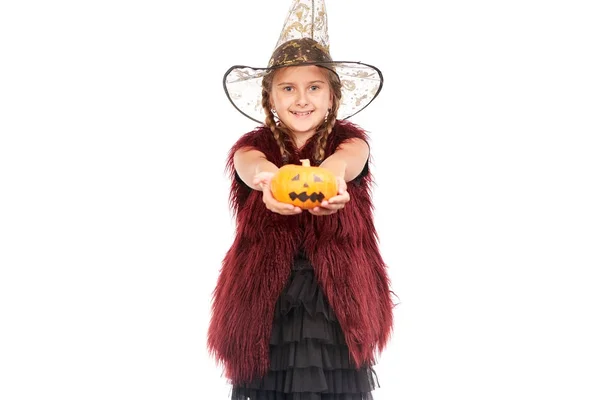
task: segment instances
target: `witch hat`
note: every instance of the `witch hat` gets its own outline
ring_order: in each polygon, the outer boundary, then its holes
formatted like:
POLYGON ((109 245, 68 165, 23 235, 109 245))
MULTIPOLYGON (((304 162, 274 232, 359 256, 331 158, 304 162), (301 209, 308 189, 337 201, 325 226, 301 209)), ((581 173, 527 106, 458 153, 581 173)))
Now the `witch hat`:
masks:
POLYGON ((318 65, 332 70, 338 75, 342 88, 342 96, 337 115, 338 119, 348 119, 364 109, 378 96, 383 84, 383 75, 379 69, 371 65, 355 61, 333 61, 330 55, 327 16, 324 0, 293 0, 293 1, 273 53, 267 67, 251 67, 243 65, 235 65, 228 69, 223 78, 223 84, 226 95, 237 110, 249 118, 261 124, 265 123, 266 114, 262 104, 262 80, 264 76, 278 68, 303 65, 318 65))

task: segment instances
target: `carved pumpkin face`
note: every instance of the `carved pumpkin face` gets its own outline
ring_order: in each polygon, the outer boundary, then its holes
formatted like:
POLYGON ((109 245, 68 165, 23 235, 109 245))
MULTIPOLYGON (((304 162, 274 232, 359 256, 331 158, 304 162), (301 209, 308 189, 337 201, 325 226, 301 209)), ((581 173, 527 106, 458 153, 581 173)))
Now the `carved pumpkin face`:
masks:
POLYGON ((329 170, 319 167, 311 167, 309 160, 302 160, 302 166, 289 164, 281 167, 271 180, 271 190, 275 199, 281 202, 291 204, 299 207, 303 209, 309 209, 319 206, 325 200, 329 199, 337 194, 337 185, 335 177, 329 170))

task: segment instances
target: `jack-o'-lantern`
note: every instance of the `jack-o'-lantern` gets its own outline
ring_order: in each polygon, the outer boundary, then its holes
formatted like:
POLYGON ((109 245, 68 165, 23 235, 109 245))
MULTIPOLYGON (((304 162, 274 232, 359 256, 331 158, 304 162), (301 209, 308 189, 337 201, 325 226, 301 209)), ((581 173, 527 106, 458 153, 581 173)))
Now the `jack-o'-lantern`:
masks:
POLYGON ((321 205, 323 201, 335 196, 338 192, 336 178, 332 172, 324 168, 314 166, 310 166, 310 161, 304 158, 301 165, 288 164, 280 168, 278 172, 274 175, 271 181, 271 190, 275 199, 281 202, 291 204, 299 207, 303 209, 310 209, 321 205))

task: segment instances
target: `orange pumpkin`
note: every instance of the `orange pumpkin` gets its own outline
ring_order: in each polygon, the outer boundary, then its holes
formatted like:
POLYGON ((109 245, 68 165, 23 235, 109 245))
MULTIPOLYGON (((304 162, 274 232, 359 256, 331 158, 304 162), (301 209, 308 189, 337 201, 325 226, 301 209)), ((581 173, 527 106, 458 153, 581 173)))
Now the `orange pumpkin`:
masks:
POLYGON ((323 201, 335 196, 338 192, 336 179, 333 173, 324 168, 310 166, 310 161, 307 159, 302 159, 302 166, 290 164, 281 167, 271 180, 271 190, 275 199, 281 202, 291 204, 299 207, 303 209, 309 209, 319 206, 323 201))

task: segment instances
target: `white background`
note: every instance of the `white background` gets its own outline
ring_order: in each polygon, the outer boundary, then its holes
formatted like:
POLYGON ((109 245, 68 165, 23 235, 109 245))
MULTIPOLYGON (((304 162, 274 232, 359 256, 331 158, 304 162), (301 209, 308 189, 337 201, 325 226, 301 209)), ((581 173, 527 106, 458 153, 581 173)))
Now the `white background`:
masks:
MULTIPOLYGON (((0 14, 0 399, 45 399, 226 399, 229 388, 204 349, 211 293, 233 233, 224 163, 227 151, 238 136, 256 126, 232 107, 220 86, 223 73, 233 64, 265 66, 277 39, 290 2, 271 0, 205 2, 195 1, 20 1, 2 1, 0 14)), ((402 302, 396 309, 395 333, 377 368, 381 387, 374 392, 375 400, 482 399, 600 399, 600 294, 597 273, 600 266, 600 135, 599 16, 591 1, 327 1, 332 56, 337 59, 361 61, 379 66, 385 77, 384 89, 372 105, 353 120, 371 133, 377 226, 395 290, 402 302)))

